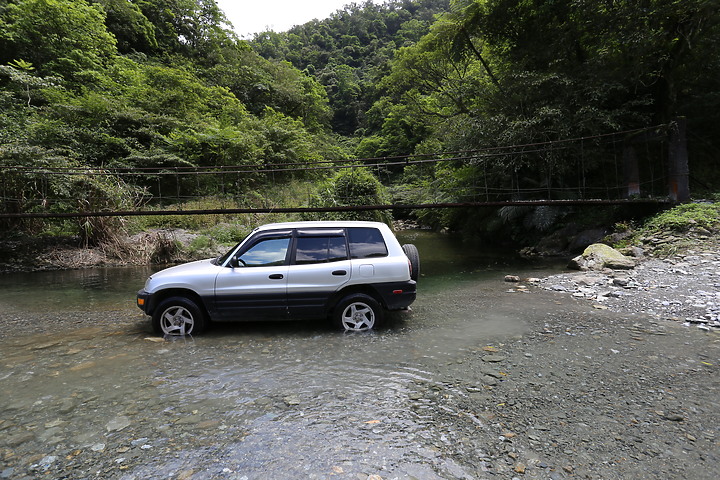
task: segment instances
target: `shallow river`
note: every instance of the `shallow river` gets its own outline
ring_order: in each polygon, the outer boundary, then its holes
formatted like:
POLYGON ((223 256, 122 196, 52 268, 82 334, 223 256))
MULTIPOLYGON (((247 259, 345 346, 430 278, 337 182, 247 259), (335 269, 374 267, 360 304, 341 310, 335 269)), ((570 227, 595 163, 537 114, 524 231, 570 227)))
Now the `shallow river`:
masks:
POLYGON ((425 232, 403 232, 401 242, 417 244, 423 268, 413 312, 393 316, 383 328, 368 334, 341 334, 321 322, 218 325, 202 337, 165 341, 150 336, 149 322, 134 305, 134 296, 151 269, 109 269, 0 276, 0 320, 4 333, 0 340, 0 478, 238 479, 293 478, 470 478, 474 476, 454 461, 449 433, 435 418, 433 403, 414 397, 418 384, 428 389, 441 382, 435 367, 453 362, 464 353, 521 333, 528 315, 537 315, 530 296, 509 293, 503 275, 542 276, 552 267, 532 265, 452 239, 425 232))

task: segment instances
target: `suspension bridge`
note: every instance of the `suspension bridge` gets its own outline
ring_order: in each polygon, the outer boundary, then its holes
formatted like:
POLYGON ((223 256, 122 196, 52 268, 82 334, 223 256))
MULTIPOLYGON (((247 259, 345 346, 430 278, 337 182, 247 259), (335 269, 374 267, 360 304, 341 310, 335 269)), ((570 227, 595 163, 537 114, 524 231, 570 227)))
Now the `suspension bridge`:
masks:
POLYGON ((142 168, 113 168, 8 166, 4 167, 0 189, 2 196, 0 219, 113 217, 180 215, 294 213, 520 206, 580 206, 678 203, 689 200, 689 177, 684 121, 667 125, 594 136, 485 149, 351 160, 326 160, 298 163, 268 163, 261 165, 221 165, 142 168), (292 176, 320 174, 326 170, 369 168, 384 184, 390 184, 393 177, 407 168, 441 171, 444 164, 456 169, 467 167, 468 175, 460 185, 450 189, 442 173, 425 185, 424 201, 373 205, 357 204, 352 197, 338 199, 338 204, 329 206, 283 206, 261 199, 252 205, 243 205, 246 193, 259 185, 264 189, 281 189, 292 176), (88 186, 95 180, 134 186, 139 193, 134 208, 110 208, 94 197, 94 190, 89 187, 84 198, 67 198, 53 192, 52 185, 58 179, 87 182, 88 186), (223 204, 220 208, 187 208, 187 203, 205 197, 200 193, 208 185, 213 185, 223 204), (24 182, 33 184, 30 193, 17 189, 24 182), (61 212, 55 205, 65 205, 61 212))

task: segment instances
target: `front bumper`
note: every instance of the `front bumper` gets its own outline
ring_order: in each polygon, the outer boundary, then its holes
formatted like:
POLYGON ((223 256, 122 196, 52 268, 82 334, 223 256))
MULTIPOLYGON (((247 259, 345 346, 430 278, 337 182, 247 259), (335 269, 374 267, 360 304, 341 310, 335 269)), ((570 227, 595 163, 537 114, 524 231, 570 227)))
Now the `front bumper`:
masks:
POLYGON ((152 295, 148 293, 144 289, 139 291, 138 290, 136 304, 143 312, 147 314, 151 314, 151 297, 152 295))

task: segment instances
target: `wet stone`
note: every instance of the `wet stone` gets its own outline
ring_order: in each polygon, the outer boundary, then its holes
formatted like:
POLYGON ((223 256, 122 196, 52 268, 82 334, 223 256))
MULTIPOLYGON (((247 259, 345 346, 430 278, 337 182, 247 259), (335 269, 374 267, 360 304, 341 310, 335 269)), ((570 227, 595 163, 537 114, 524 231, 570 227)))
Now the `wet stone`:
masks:
POLYGON ((6 439, 6 444, 10 447, 16 447, 34 439, 35 438, 33 434, 29 432, 25 432, 13 435, 6 439))
POLYGON ((287 396, 283 398, 284 403, 288 406, 296 406, 301 404, 300 399, 296 396, 287 396))
POLYGON ((120 431, 128 427, 131 423, 129 418, 125 416, 120 416, 113 419, 105 425, 108 432, 120 431))
POLYGON ((182 417, 175 422, 175 425, 194 425, 200 423, 201 419, 198 416, 194 415, 187 415, 182 417))
POLYGON ((661 417, 666 420, 676 422, 680 422, 684 420, 684 418, 682 415, 671 413, 667 414, 665 414, 661 417))

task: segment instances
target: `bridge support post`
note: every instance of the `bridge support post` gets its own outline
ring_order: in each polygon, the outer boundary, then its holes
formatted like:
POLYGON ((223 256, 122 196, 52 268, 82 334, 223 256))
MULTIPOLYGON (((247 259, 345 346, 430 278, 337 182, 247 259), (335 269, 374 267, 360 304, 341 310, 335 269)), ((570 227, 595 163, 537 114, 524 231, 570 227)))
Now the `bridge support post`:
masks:
POLYGON ((625 198, 629 198, 640 195, 640 178, 638 161, 635 149, 632 145, 626 144, 623 149, 623 170, 624 184, 626 185, 625 198))
POLYGON ((670 126, 668 151, 669 169, 669 197, 671 201, 682 203, 690 201, 689 184, 689 171, 687 147, 686 134, 686 129, 687 121, 685 117, 680 117, 673 122, 670 126))

